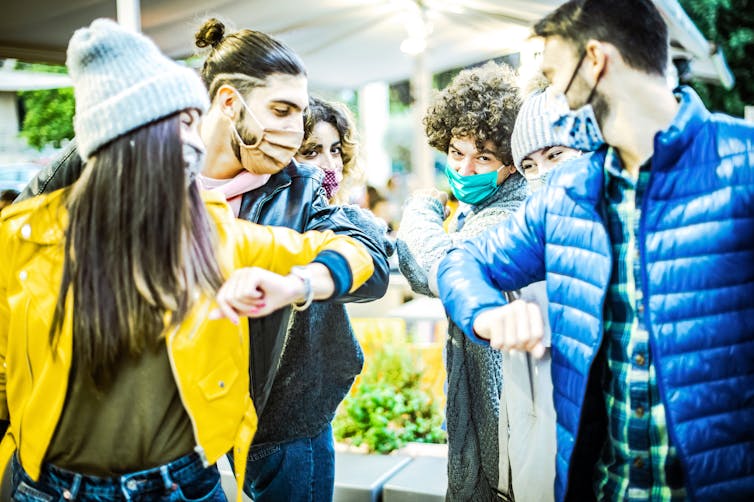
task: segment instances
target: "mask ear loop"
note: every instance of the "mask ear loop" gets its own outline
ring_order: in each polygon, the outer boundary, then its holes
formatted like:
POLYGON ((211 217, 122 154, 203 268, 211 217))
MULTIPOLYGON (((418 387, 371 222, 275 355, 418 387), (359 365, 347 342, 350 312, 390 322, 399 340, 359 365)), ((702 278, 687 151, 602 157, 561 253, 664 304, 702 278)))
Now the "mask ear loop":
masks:
POLYGON ((264 127, 249 107, 240 93, 237 89, 233 88, 233 90, 237 97, 239 101, 242 105, 246 111, 255 123, 258 128, 261 132, 261 134, 258 134, 255 142, 250 144, 245 143, 241 137, 234 123, 233 126, 236 136, 240 143, 250 148, 257 148, 261 143, 263 139, 264 133, 264 127))
POLYGON ((502 164, 495 172, 499 174, 503 169, 506 169, 510 171, 510 175, 517 171, 515 165, 508 165, 502 164))
MULTIPOLYGON (((565 97, 570 89, 587 54, 586 48, 584 50, 581 56, 569 81, 563 93, 565 97)), ((597 79, 589 94, 585 104, 589 104, 594 96, 597 87, 600 81, 605 69, 605 65, 603 65, 597 77, 597 79)))
POLYGON ((602 76, 604 73, 606 64, 604 65, 603 65, 598 74, 597 77, 595 84, 590 92, 590 93, 587 99, 586 104, 590 104, 592 99, 593 98, 597 88, 602 76))
POLYGON ((584 49, 580 58, 564 91, 562 95, 567 95, 568 91, 569 91, 584 60, 586 56, 586 49, 584 49))

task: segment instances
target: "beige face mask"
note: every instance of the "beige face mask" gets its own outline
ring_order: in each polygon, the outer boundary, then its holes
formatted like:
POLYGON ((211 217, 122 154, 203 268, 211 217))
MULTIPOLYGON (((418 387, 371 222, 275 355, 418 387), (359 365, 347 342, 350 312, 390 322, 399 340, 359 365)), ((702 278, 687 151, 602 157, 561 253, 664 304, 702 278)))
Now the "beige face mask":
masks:
POLYGON ((241 163, 246 170, 257 175, 277 173, 289 164, 302 143, 304 132, 302 123, 302 129, 292 130, 265 128, 252 112, 238 92, 236 91, 237 96, 251 118, 252 127, 251 132, 256 140, 253 144, 245 144, 233 122, 231 125, 240 149, 241 163))

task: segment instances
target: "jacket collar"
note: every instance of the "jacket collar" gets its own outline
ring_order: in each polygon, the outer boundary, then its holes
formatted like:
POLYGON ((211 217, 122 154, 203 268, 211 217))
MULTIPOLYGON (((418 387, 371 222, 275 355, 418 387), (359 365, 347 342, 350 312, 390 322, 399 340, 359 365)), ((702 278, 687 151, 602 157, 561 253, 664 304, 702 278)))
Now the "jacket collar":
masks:
MULTIPOLYGON (((13 210, 2 213, 4 217, 19 216, 18 232, 22 240, 41 245, 52 245, 62 243, 65 238, 65 230, 69 220, 69 216, 66 206, 68 189, 61 189, 46 195, 36 197, 8 206, 13 210), (26 213, 26 217, 20 216, 26 213)), ((205 203, 215 205, 227 205, 223 196, 217 192, 202 190, 201 194, 205 203)))
POLYGON ((710 116, 710 112, 706 109, 698 95, 689 86, 681 86, 675 90, 674 94, 679 101, 680 107, 672 122, 665 130, 658 132, 654 139, 654 149, 652 163, 652 169, 665 169, 672 168, 688 147, 710 116))
POLYGON ((547 187, 558 186, 565 190, 571 198, 581 200, 596 205, 602 197, 604 180, 604 164, 609 148, 606 144, 597 150, 570 161, 564 166, 553 171, 547 187))
POLYGON ((68 220, 68 214, 66 204, 68 189, 61 189, 46 195, 35 197, 12 205, 3 214, 4 218, 18 218, 15 225, 21 240, 41 245, 52 245, 62 243, 65 238, 65 230, 68 220))
MULTIPOLYGON (((253 193, 253 199, 258 200, 278 190, 279 188, 287 186, 291 184, 292 174, 296 171, 297 167, 295 160, 292 160, 287 166, 277 173, 270 176, 267 182, 263 185, 247 192, 243 196, 244 199, 248 199, 253 193)), ((241 214, 244 214, 244 208, 248 203, 245 204, 242 202, 241 214)))

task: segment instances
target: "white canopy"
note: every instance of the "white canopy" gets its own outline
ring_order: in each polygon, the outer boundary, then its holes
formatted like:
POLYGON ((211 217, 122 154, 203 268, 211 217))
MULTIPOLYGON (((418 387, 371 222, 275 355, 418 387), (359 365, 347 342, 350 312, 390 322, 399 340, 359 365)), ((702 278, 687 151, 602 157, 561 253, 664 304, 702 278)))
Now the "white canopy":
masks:
MULTIPOLYGON (((414 70, 412 56, 401 51, 401 44, 407 39, 418 40, 423 25, 427 33, 424 63, 429 71, 435 72, 517 52, 531 24, 563 2, 557 0, 140 0, 88 0, 20 0, 7 3, 0 18, 0 58, 12 58, 32 62, 64 62, 67 43, 73 31, 99 17, 117 18, 119 3, 121 16, 131 3, 140 14, 141 28, 169 55, 176 58, 185 58, 193 53, 193 34, 205 18, 215 16, 238 28, 251 28, 267 32, 287 43, 302 56, 314 86, 334 89, 353 88, 378 80, 391 82, 408 78, 414 70)), ((732 78, 720 54, 716 55, 675 0, 654 0, 669 24, 676 53, 685 52, 692 60, 692 70, 700 77, 732 86, 732 78)))

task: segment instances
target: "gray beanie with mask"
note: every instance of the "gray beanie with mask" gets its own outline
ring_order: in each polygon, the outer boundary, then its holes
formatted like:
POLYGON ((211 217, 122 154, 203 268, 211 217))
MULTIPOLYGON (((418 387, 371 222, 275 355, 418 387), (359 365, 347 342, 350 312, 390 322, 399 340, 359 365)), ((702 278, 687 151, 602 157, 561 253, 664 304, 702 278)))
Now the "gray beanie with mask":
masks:
POLYGON ((127 29, 108 19, 96 19, 89 27, 78 29, 69 42, 66 64, 73 83, 76 104, 74 126, 79 154, 85 160, 106 144, 120 136, 149 123, 187 109, 196 109, 203 113, 209 106, 207 91, 199 76, 191 69, 181 65, 162 54, 153 41, 141 34, 127 29))

